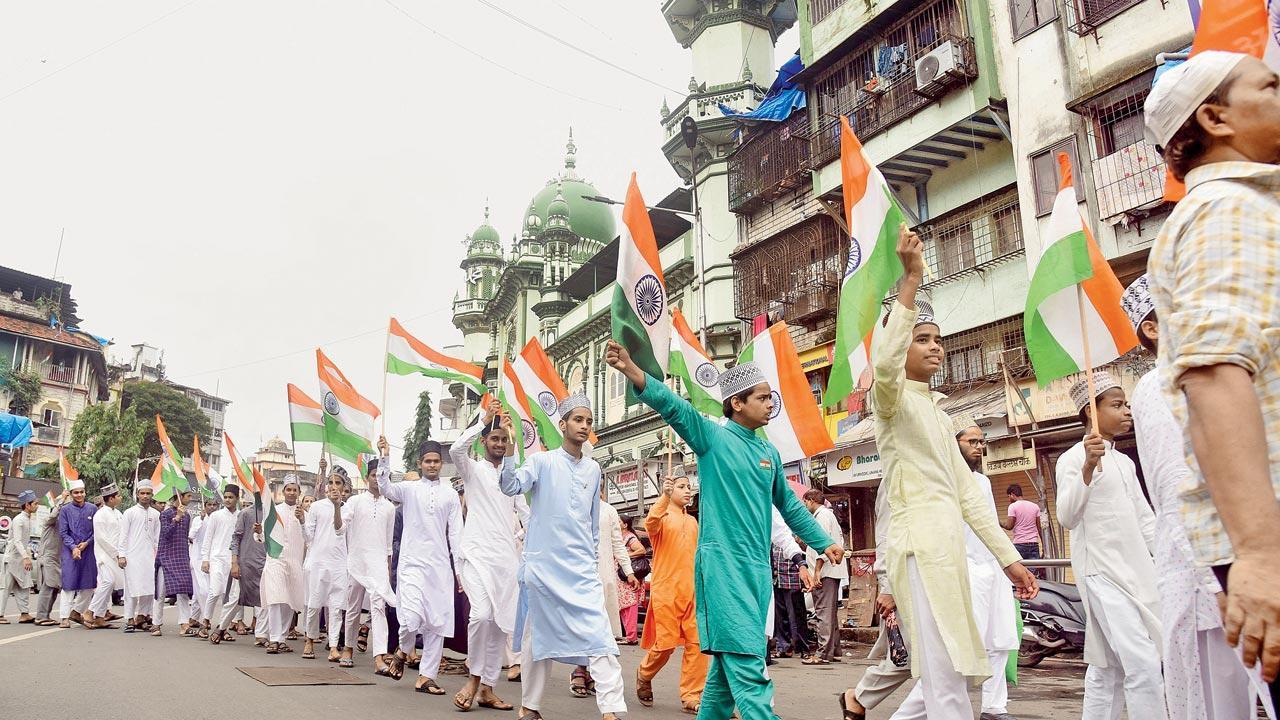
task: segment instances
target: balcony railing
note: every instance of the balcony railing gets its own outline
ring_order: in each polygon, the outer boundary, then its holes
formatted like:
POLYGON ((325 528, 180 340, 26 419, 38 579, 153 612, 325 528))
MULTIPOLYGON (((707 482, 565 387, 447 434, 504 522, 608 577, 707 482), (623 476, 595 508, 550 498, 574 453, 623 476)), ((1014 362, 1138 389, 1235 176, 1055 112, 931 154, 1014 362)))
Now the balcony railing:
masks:
POLYGON ((771 306, 780 306, 783 319, 799 324, 810 325, 835 313, 837 295, 846 253, 846 242, 834 220, 825 215, 818 215, 774 236, 734 252, 736 317, 747 320, 768 312, 771 306))
POLYGON ((57 443, 61 441, 61 428, 46 426, 35 429, 35 437, 37 441, 47 443, 57 443))
POLYGON ((729 174, 728 179, 730 209, 736 212, 746 211, 799 186, 807 179, 806 173, 809 168, 809 143, 802 135, 807 129, 809 120, 806 113, 796 112, 786 121, 751 128, 752 134, 734 153, 728 162, 729 174))
POLYGON ((1162 203, 1166 169, 1163 157, 1143 137, 1143 104, 1150 89, 1154 71, 1148 71, 1122 83, 1076 108, 1086 119, 1087 132, 1095 159, 1092 164, 1100 217, 1105 220, 1145 207, 1153 207, 1162 203))
POLYGON ((958 0, 935 0, 911 12, 861 44, 838 63, 816 77, 813 84, 818 131, 811 138, 813 166, 825 165, 839 156, 839 115, 847 116, 860 140, 865 141, 921 110, 945 94, 952 85, 971 82, 978 74, 974 45, 969 33, 966 13, 958 0), (923 90, 917 89, 915 62, 947 43, 953 43, 954 68, 942 74, 940 82, 923 90))
POLYGON ((476 299, 464 299, 454 301, 453 308, 454 315, 468 313, 483 313, 488 302, 485 299, 476 299))
POLYGON ((946 280, 1023 250, 1024 246, 1016 187, 1009 187, 981 198, 920 226, 916 229, 925 244, 924 259, 935 275, 929 282, 946 280))
POLYGON ((664 130, 664 140, 670 140, 680 133, 681 120, 685 117, 691 115, 698 121, 711 117, 721 117, 723 114, 718 107, 722 104, 736 111, 744 112, 755 108, 765 95, 764 90, 753 84, 741 82, 706 89, 692 90, 686 100, 661 119, 664 130))
POLYGON ((43 365, 41 372, 43 379, 52 382, 64 384, 72 384, 76 382, 76 372, 74 367, 57 365, 43 365))
POLYGON ((943 337, 942 343, 946 351, 944 364, 932 378, 930 383, 933 388, 951 388, 976 382, 994 379, 1001 376, 1001 352, 1017 350, 1006 357, 1011 371, 1018 372, 1027 365, 1022 314, 980 327, 943 337))
POLYGON ((1067 24, 1070 31, 1081 36, 1095 33, 1100 25, 1115 17, 1125 10, 1140 3, 1143 0, 1067 0, 1067 24))
POLYGON ((822 21, 847 1, 845 0, 811 0, 810 5, 811 23, 816 24, 822 21))

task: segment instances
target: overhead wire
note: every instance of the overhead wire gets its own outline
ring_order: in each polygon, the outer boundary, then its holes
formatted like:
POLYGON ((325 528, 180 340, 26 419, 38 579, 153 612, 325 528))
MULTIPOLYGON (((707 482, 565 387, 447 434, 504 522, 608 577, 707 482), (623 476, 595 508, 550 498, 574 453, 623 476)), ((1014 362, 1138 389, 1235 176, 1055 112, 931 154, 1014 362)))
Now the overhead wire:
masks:
POLYGON ((624 108, 582 96, 566 90, 553 86, 490 58, 453 39, 419 19, 391 0, 382 0, 386 4, 417 25, 450 44, 480 60, 494 66, 526 81, 553 92, 601 107, 619 112, 625 112, 624 108))

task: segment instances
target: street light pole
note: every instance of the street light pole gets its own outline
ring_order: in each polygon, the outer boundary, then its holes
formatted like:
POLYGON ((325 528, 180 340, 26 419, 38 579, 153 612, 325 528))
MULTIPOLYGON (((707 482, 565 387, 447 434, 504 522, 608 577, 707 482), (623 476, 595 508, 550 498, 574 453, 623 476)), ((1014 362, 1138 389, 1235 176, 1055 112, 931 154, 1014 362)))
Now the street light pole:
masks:
POLYGON ((705 243, 704 236, 704 220, 698 198, 697 153, 696 149, 699 132, 696 121, 690 116, 686 116, 681 122, 680 130, 685 145, 690 150, 692 195, 693 210, 695 227, 695 272, 699 285, 699 320, 701 340, 704 350, 711 352, 708 346, 707 313, 705 263, 703 252, 705 243))

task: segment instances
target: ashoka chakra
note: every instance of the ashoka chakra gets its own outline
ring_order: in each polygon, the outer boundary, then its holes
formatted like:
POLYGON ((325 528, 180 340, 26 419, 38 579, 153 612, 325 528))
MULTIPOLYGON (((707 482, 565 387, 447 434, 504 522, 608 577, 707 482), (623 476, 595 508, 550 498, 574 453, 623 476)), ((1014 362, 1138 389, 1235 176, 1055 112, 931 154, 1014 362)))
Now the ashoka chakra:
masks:
POLYGON ((536 432, 533 424, 527 420, 521 419, 521 426, 523 437, 523 447, 527 450, 533 447, 536 440, 536 432))
POLYGON ((340 411, 340 405, 335 395, 330 391, 327 390, 323 398, 323 406, 325 411, 331 415, 338 415, 340 411))
POLYGON ((551 392, 547 391, 543 391, 538 394, 537 399, 540 407, 546 414, 551 415, 557 411, 559 403, 551 392))
POLYGON ((781 413, 783 405, 781 395, 775 390, 770 392, 773 402, 773 408, 768 419, 773 420, 781 413))
POLYGON ((662 317, 665 303, 664 291, 661 284, 653 274, 648 274, 641 278, 635 286, 635 303, 637 312, 641 320, 648 325, 653 325, 662 317))
POLYGON ((708 362, 704 362, 696 368, 694 375, 695 379, 701 386, 709 388, 715 386, 719 378, 719 373, 713 365, 708 362))

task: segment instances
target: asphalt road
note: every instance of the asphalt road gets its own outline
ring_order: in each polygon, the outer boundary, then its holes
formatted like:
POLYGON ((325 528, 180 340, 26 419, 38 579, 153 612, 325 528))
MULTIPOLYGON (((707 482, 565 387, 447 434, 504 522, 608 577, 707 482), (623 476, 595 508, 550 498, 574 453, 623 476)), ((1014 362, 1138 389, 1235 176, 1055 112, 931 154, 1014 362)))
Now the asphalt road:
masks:
MULTIPOLYGON (((450 697, 463 685, 464 677, 443 675, 438 680, 448 695, 436 697, 412 692, 413 669, 399 682, 373 675, 371 657, 357 654, 357 666, 352 672, 375 683, 368 686, 267 687, 236 670, 238 666, 326 665, 323 654, 316 660, 302 660, 298 653, 268 656, 247 637, 215 647, 201 641, 176 636, 176 619, 170 618, 165 637, 106 630, 39 628, 23 625, 0 626, 0 705, 5 716, 36 720, 64 720, 72 716, 100 720, 183 720, 209 718, 236 718, 246 720, 311 720, 319 714, 336 719, 380 717, 456 718, 450 697)), ((803 668, 797 660, 784 660, 770 669, 777 689, 776 707, 783 719, 841 720, 835 695, 860 677, 865 661, 849 657, 841 664, 803 668)), ((1076 720, 1081 712, 1083 665, 1046 660, 1041 667, 1023 673, 1021 686, 1011 689, 1010 711, 1020 719, 1076 720)), ((636 647, 623 647, 621 656, 631 717, 643 720, 672 720, 683 718, 677 696, 677 657, 654 682, 655 706, 646 709, 634 701, 634 675, 643 653, 636 647)), ((573 698, 568 691, 569 667, 558 666, 545 696, 543 714, 547 719, 599 717, 593 700, 573 698)), ((520 686, 503 679, 496 690, 500 696, 518 707, 520 686)), ((888 718, 909 689, 909 684, 869 717, 888 718)), ((479 709, 471 713, 480 720, 515 720, 515 714, 479 709)))

